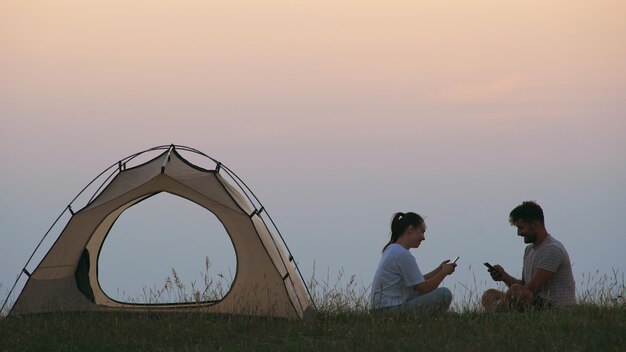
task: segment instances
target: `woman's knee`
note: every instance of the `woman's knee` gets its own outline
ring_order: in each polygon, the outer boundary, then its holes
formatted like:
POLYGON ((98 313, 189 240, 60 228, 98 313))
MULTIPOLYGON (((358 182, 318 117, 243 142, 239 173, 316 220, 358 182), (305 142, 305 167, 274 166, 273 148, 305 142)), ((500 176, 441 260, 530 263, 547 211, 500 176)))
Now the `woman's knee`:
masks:
POLYGON ((449 307, 452 301, 453 295, 452 297, 452 293, 449 288, 444 287, 440 287, 436 289, 437 295, 440 301, 446 308, 449 307))

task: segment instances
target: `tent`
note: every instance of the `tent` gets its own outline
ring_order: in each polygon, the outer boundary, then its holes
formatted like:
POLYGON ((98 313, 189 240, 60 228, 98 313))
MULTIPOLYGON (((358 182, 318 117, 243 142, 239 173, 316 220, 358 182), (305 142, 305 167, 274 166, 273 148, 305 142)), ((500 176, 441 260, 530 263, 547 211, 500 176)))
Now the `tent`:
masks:
POLYGON ((243 181, 222 163, 194 149, 178 145, 156 147, 130 156, 112 165, 95 179, 113 171, 81 210, 73 211, 71 202, 65 210, 71 213, 70 219, 52 246, 32 273, 25 266, 23 272, 29 278, 10 312, 11 315, 43 312, 70 311, 188 311, 280 317, 299 320, 313 311, 310 295, 293 257, 283 240, 281 245, 267 224, 271 223, 276 233, 282 237, 265 209, 243 181), (112 226, 125 210, 161 192, 167 192, 191 201, 213 213, 223 225, 232 242, 236 256, 237 270, 228 293, 218 301, 157 304, 135 304, 117 301, 108 297, 98 283, 98 256, 112 226), (215 165, 214 169, 203 168, 184 158, 188 153, 210 159, 215 165), (129 168, 129 164, 147 152, 160 154, 145 162, 129 168))

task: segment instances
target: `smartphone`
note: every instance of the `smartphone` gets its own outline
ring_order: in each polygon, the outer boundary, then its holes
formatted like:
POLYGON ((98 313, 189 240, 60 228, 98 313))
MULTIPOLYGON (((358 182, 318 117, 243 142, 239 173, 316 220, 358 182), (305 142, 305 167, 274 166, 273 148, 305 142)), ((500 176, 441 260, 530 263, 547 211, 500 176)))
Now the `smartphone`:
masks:
POLYGON ((495 270, 495 269, 492 265, 487 262, 485 262, 484 265, 490 270, 495 270))
POLYGON ((450 262, 452 263, 456 263, 457 261, 460 257, 458 256, 452 261, 450 262))

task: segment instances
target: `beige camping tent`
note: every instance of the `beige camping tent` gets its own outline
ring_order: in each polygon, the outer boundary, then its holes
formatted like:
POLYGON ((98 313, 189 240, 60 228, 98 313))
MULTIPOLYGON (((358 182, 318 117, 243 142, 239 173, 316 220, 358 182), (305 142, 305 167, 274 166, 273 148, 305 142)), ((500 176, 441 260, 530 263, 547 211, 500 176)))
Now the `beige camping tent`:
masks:
MULTIPOLYGON (((293 259, 271 233, 262 216, 263 207, 257 209, 246 192, 247 186, 227 168, 217 162, 214 170, 200 168, 184 158, 179 152, 197 151, 187 147, 172 145, 152 148, 148 151, 163 149, 162 153, 151 160, 137 166, 126 168, 126 160, 121 161, 116 175, 86 206, 74 213, 69 206, 72 216, 52 247, 29 277, 25 286, 12 309, 11 314, 62 311, 121 310, 140 311, 202 311, 220 313, 270 316, 294 319, 302 318, 311 310, 308 292, 293 259), (160 192, 167 192, 189 200, 212 212, 224 226, 233 244, 236 256, 237 270, 229 291, 220 301, 152 305, 122 303, 109 298, 100 287, 98 280, 98 255, 109 231, 119 216, 130 207, 160 192), (229 176, 233 185, 225 180, 229 176)), ((140 153, 126 159, 129 161, 140 153)))

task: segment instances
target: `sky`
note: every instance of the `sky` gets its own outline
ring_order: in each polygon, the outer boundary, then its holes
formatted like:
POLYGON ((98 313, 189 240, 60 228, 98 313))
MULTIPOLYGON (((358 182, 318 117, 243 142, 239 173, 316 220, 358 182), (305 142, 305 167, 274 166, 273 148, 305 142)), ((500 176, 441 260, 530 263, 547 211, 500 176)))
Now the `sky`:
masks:
MULTIPOLYGON (((486 260, 520 276, 524 244, 507 221, 510 210, 525 200, 536 200, 544 209, 548 231, 567 247, 580 293, 602 275, 623 277, 626 234, 621 222, 626 204, 626 7, 624 1, 342 1, 133 1, 4 1, 0 3, 0 144, 4 152, 0 175, 0 299, 4 297, 37 243, 68 202, 102 170, 126 156, 154 146, 175 143, 196 148, 228 165, 252 188, 273 217, 307 280, 313 276, 331 286, 342 275, 342 285, 352 277, 364 289, 370 284, 389 231, 390 219, 395 211, 415 211, 427 219, 426 243, 412 251, 423 271, 429 271, 445 259, 460 256, 456 273, 443 282, 461 296, 493 285, 481 264, 486 260)), ((127 211, 114 228, 100 259, 101 283, 109 295, 136 297, 144 286, 160 286, 174 267, 186 282, 197 281, 207 256, 215 273, 233 270, 234 256, 227 239, 217 220, 201 208, 164 194, 127 211), (172 241, 171 229, 184 224, 187 230, 172 241), (155 248, 143 248, 146 239, 160 239, 155 248)), ((51 244, 46 241, 31 270, 51 244)))

